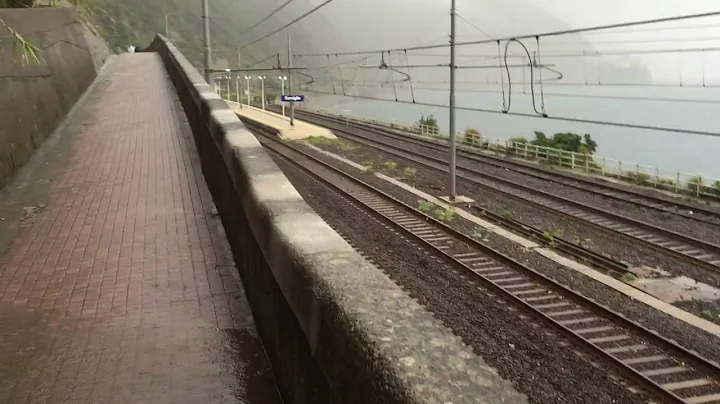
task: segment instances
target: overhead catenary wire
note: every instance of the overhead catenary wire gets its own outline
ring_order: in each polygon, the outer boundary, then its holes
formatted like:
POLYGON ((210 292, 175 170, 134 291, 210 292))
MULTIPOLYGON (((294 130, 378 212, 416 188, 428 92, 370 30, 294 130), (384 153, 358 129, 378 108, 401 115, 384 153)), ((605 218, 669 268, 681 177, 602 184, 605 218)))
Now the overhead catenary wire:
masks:
POLYGON ((275 15, 294 1, 295 0, 287 0, 286 2, 281 5, 265 17, 260 20, 244 31, 239 34, 238 35, 238 36, 242 36, 251 31, 258 26, 274 16, 275 15))
POLYGON ((322 3, 300 16, 296 18, 290 22, 279 28, 262 37, 248 43, 240 47, 239 49, 244 49, 264 40, 288 28, 296 23, 300 21, 319 10, 333 1, 334 0, 327 0, 322 3))
MULTIPOLYGON (((510 44, 514 42, 520 44, 526 53, 529 62, 531 75, 531 93, 533 110, 540 116, 547 117, 547 115, 544 110, 544 104, 540 111, 537 109, 535 96, 534 85, 535 81, 534 76, 535 65, 526 46, 520 41, 516 39, 513 39, 506 42, 504 55, 507 57, 510 44)), ((509 113, 511 107, 512 95, 512 81, 508 64, 506 58, 504 61, 504 66, 507 73, 508 83, 508 90, 507 107, 501 112, 505 113, 509 113)))
MULTIPOLYGON (((601 25, 589 27, 556 31, 550 31, 542 33, 526 34, 515 36, 482 40, 462 42, 457 42, 455 46, 462 46, 479 45, 493 43, 497 41, 508 41, 512 39, 529 39, 537 36, 542 37, 565 35, 627 27, 656 24, 661 23, 694 19, 716 16, 720 16, 720 11, 715 11, 711 12, 701 13, 669 17, 606 25, 601 25)), ((440 44, 436 45, 418 46, 392 49, 384 49, 342 52, 329 52, 341 56, 379 53, 384 51, 423 50, 436 49, 449 47, 449 44, 440 44)), ((319 56, 327 53, 320 53, 318 54, 303 54, 303 56, 319 56)))
MULTIPOLYGON (((647 130, 707 136, 720 137, 720 133, 706 131, 648 125, 631 124, 627 123, 595 120, 576 118, 552 116, 542 116, 537 114, 505 112, 496 110, 458 106, 457 109, 467 111, 494 114, 500 114, 510 116, 526 117, 585 124, 590 124, 647 130)), ((413 105, 410 101, 397 101, 373 97, 354 95, 344 95, 347 97, 369 100, 401 103, 413 105)), ((414 104, 415 105, 443 108, 449 108, 448 105, 420 102, 414 104)), ((331 95, 336 95, 336 94, 309 89, 305 90, 312 93, 331 95)))
POLYGON ((468 24, 488 38, 492 38, 493 37, 483 30, 476 25, 465 18, 459 13, 456 12, 456 16, 468 24))
MULTIPOLYGON (((545 92, 545 96, 569 98, 592 99, 601 99, 627 101, 658 102, 677 103, 712 104, 720 104, 720 99, 681 98, 641 96, 627 96, 613 95, 568 93, 558 92, 545 92)), ((384 89, 387 87, 381 86, 382 82, 346 82, 346 85, 357 87, 384 89)), ((503 94, 503 90, 461 89, 455 90, 460 93, 489 94, 503 94)), ((413 85, 413 90, 446 92, 449 90, 445 87, 434 87, 413 85)), ((524 92, 516 91, 514 94, 526 95, 524 92)), ((400 84, 397 86, 402 89, 407 88, 400 84)))
MULTIPOLYGON (((591 50, 575 50, 563 52, 542 52, 545 57, 557 58, 592 57, 615 56, 649 55, 658 54, 683 53, 717 52, 720 51, 720 47, 703 47, 701 48, 685 48, 643 49, 591 50)), ((477 54, 475 55, 458 55, 457 58, 470 59, 503 59, 499 56, 490 54, 477 54)), ((430 57, 447 58, 448 54, 418 54, 416 53, 412 56, 421 57, 430 57)), ((508 58, 523 58, 526 56, 520 55, 509 55, 508 58)))
POLYGON ((409 65, 409 59, 406 50, 404 54, 405 56, 405 60, 407 68, 407 73, 409 78, 409 82, 411 91, 411 95, 413 103, 416 101, 415 96, 410 68, 409 65))

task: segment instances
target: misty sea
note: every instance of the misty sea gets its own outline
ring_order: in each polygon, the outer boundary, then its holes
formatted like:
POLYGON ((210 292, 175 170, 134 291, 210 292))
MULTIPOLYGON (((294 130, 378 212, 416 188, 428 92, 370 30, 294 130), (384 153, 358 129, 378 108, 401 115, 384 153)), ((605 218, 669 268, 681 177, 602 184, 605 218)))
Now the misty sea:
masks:
MULTIPOLYGON (((681 171, 688 174, 695 174, 720 178, 720 89, 701 88, 697 89, 673 89, 643 88, 639 89, 597 88, 560 88, 545 89, 545 111, 551 117, 565 117, 705 131, 718 133, 718 137, 662 131, 632 129, 613 126, 576 123, 542 118, 534 118, 461 110, 457 111, 457 127, 460 132, 472 126, 488 137, 506 139, 520 135, 532 140, 536 129, 549 135, 556 132, 590 133, 599 145, 597 155, 618 159, 627 162, 656 166, 665 172, 681 171), (703 102, 677 102, 596 98, 597 97, 641 97, 703 100, 703 102), (573 98, 557 94, 574 94, 573 98)), ((423 115, 433 114, 445 133, 449 129, 448 109, 391 102, 366 100, 345 100, 329 108, 338 112, 349 110, 353 115, 409 123, 416 122, 423 115)), ((503 102, 502 94, 471 93, 462 91, 457 94, 458 106, 501 111, 503 102)), ((533 113, 532 98, 528 88, 526 93, 513 93, 510 112, 533 113)), ((415 100, 427 103, 446 105, 450 93, 441 91, 415 90, 415 100)), ((400 100, 413 102, 407 90, 398 96, 400 100)), ((536 93, 536 107, 540 109, 541 97, 536 93)))

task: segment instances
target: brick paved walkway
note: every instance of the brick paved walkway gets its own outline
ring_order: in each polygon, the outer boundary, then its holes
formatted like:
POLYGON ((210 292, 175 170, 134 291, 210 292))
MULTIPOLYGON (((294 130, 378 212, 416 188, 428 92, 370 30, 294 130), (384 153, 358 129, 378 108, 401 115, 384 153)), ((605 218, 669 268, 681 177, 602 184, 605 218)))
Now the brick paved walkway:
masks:
POLYGON ((0 260, 0 403, 183 403, 278 402, 277 393, 242 290, 234 274, 234 264, 199 167, 197 154, 183 112, 171 84, 166 78, 160 59, 154 54, 124 54, 115 61, 67 129, 61 142, 70 142, 71 157, 63 171, 53 179, 46 205, 37 212, 29 211, 7 253, 0 260))

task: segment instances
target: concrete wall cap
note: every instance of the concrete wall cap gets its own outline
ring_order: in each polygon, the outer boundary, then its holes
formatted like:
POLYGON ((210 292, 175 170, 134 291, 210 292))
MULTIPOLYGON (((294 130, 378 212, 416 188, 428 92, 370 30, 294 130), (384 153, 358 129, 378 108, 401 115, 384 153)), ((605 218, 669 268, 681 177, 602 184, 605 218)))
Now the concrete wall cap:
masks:
POLYGON ((194 82, 197 73, 182 55, 162 38, 158 38, 149 49, 169 54, 169 63, 180 68, 180 81, 190 88, 177 91, 195 91, 191 96, 197 107, 209 112, 207 128, 220 152, 242 204, 240 215, 245 215, 256 242, 307 339, 312 353, 326 376, 337 402, 378 402, 365 399, 374 394, 391 398, 392 403, 462 404, 467 403, 526 403, 527 399, 519 393, 438 320, 407 294, 386 275, 358 253, 310 208, 255 138, 240 124, 238 119, 208 86, 194 82), (341 377, 355 377, 358 370, 369 373, 372 381, 360 378, 356 386, 341 377), (350 345, 337 344, 337 339, 350 345))

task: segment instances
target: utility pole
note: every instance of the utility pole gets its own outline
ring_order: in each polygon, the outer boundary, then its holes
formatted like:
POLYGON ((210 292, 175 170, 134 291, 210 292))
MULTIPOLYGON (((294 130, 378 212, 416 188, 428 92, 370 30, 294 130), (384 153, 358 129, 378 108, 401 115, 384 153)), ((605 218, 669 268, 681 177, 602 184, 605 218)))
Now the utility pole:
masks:
POLYGON ((242 105, 240 97, 239 77, 240 76, 236 76, 235 78, 236 94, 236 98, 237 102, 240 106, 242 109, 242 105))
POLYGON ((209 8, 209 0, 202 0, 202 14, 204 33, 204 73, 205 79, 209 84, 212 79, 212 75, 211 70, 212 68, 211 63, 212 54, 211 56, 210 33, 209 8))
POLYGON ((456 71, 455 57, 456 29, 456 0, 452 0, 451 11, 450 57, 450 98, 449 102, 450 112, 449 119, 450 141, 449 172, 450 176, 449 191, 449 200, 454 202, 456 195, 456 102, 455 93, 456 79, 455 75, 456 71))
MULTIPOLYGON (((241 109, 242 107, 242 103, 240 97, 240 91, 238 83, 240 78, 239 76, 236 76, 236 85, 237 97, 237 101, 240 106, 241 109)), ((237 48, 238 56, 238 69, 242 69, 242 65, 241 50, 240 48, 237 48)))
POLYGON ((245 76, 246 81, 247 85, 247 103, 249 109, 251 101, 250 88, 250 76, 245 76))
MULTIPOLYGON (((293 90, 292 69, 292 60, 291 39, 291 35, 289 31, 288 32, 288 91, 289 95, 293 95, 293 90)), ((290 125, 294 127, 294 119, 295 111, 294 102, 290 102, 290 125)))
POLYGON ((165 22, 165 35, 166 39, 170 40, 169 31, 168 17, 167 13, 168 11, 167 4, 167 0, 163 0, 163 10, 165 22))

